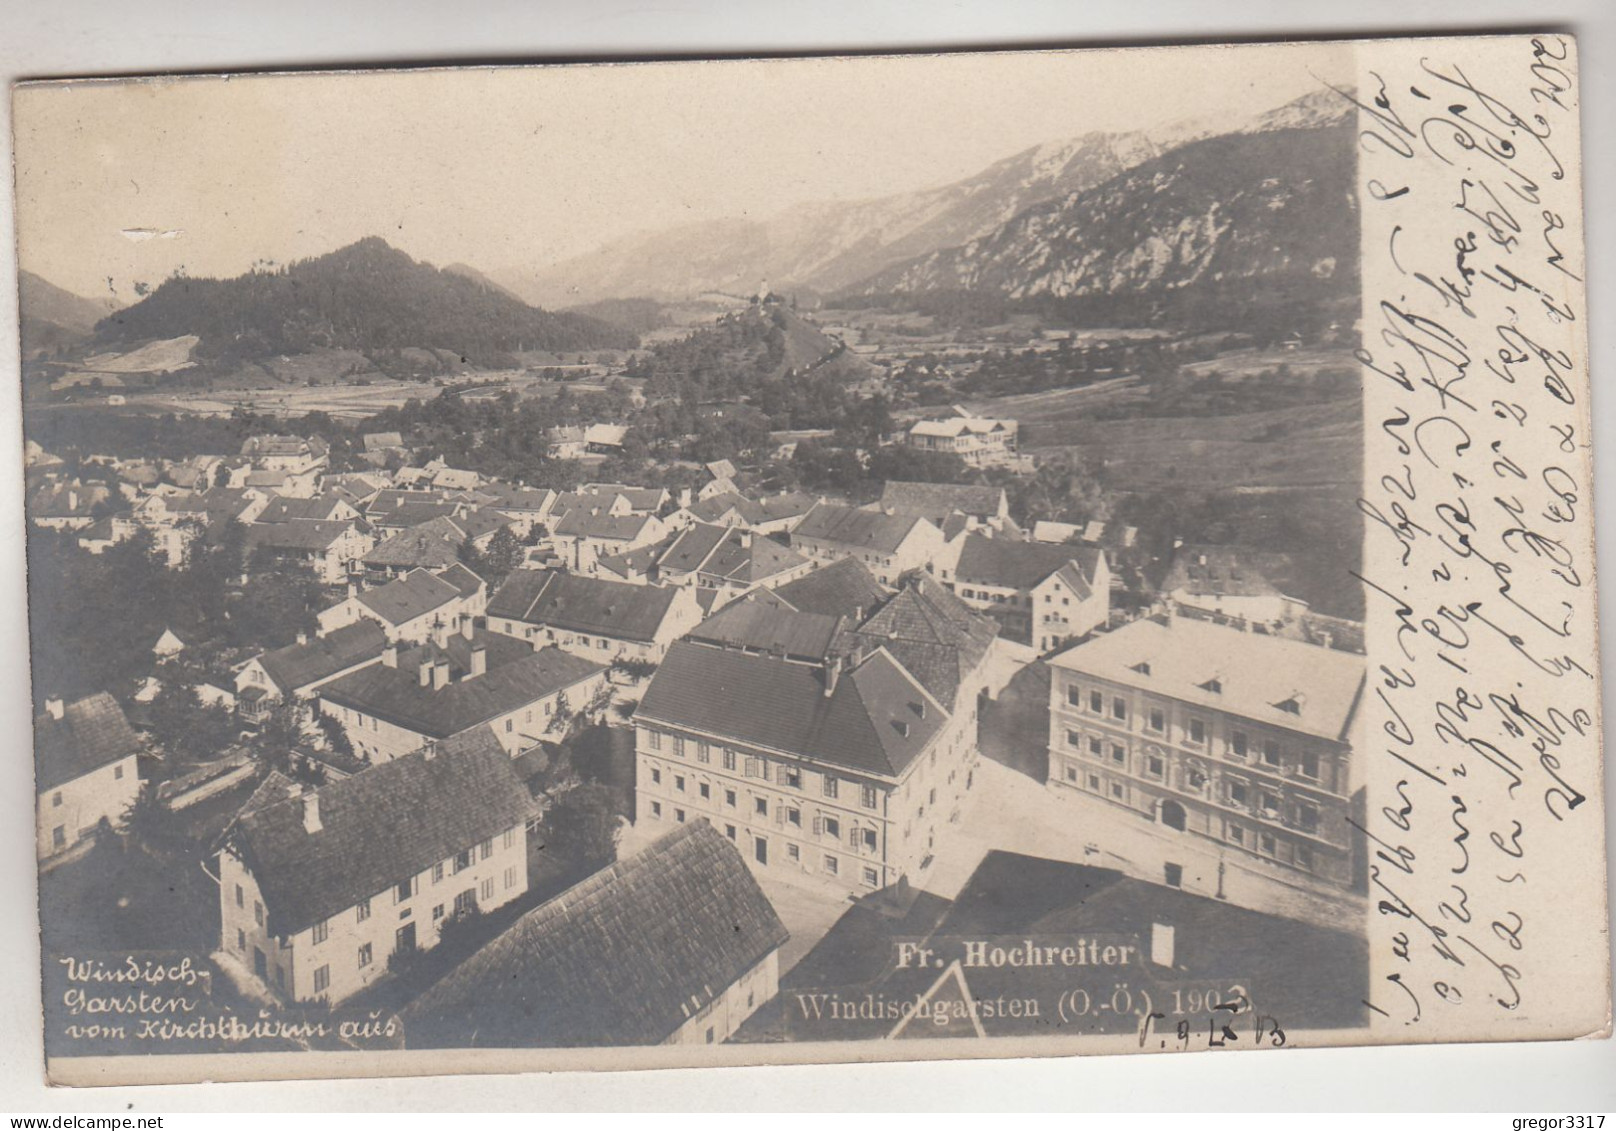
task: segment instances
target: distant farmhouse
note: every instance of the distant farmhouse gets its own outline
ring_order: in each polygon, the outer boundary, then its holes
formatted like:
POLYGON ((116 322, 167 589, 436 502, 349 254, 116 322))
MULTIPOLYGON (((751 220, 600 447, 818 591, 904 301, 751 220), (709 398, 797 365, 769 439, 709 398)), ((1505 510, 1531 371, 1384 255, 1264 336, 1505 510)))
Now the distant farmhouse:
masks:
POLYGON ((922 451, 941 452, 957 455, 969 466, 978 468, 1012 463, 1018 450, 1019 423, 1015 420, 983 418, 972 414, 962 406, 954 405, 952 415, 942 418, 920 420, 911 425, 906 435, 907 446, 922 451))

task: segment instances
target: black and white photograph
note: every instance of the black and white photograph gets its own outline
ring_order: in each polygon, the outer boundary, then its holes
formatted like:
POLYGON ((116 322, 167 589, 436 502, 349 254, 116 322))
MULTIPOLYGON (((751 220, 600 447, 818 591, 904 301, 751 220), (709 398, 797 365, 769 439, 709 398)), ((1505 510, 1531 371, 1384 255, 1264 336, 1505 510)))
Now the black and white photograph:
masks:
POLYGON ((1598 666, 1594 630, 1574 44, 1562 36, 1402 44, 1314 43, 32 81, 14 89, 22 412, 44 1046, 53 1081, 254 1079, 266 1053, 308 1076, 1244 1049, 1608 1034, 1608 960, 1603 855, 1598 666), (1569 889, 1590 893, 1550 939, 1541 924, 1569 889))

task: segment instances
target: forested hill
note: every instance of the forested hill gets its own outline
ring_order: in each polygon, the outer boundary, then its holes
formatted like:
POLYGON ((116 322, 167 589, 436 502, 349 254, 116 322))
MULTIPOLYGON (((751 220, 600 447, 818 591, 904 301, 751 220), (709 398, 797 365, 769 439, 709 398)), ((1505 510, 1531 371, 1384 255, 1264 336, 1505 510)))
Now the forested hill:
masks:
POLYGON ((195 334, 201 339, 196 356, 207 361, 250 361, 324 348, 394 350, 412 347, 453 350, 476 365, 501 366, 517 351, 631 348, 637 344, 636 334, 583 315, 542 311, 474 279, 417 261, 373 236, 323 256, 228 279, 172 277, 138 303, 103 320, 96 328, 96 347, 119 348, 146 341, 195 334))

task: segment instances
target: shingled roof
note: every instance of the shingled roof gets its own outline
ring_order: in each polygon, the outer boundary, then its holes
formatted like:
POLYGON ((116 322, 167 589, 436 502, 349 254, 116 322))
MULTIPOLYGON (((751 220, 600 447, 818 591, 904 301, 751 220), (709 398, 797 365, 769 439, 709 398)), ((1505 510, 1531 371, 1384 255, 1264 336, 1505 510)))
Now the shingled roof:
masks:
POLYGON ((841 617, 794 611, 766 598, 756 599, 749 595, 731 603, 701 623, 687 635, 689 639, 717 645, 813 662, 824 661, 848 623, 841 617))
POLYGON ((1083 584, 1078 595, 1086 597, 1096 575, 1102 550, 1095 546, 1073 545, 1054 545, 969 534, 965 539, 955 573, 960 582, 972 582, 1026 591, 1033 588, 1068 564, 1075 563, 1083 584))
POLYGON ((833 504, 821 503, 808 512, 793 532, 793 538, 808 538, 867 549, 889 552, 895 551, 919 522, 927 521, 919 514, 889 514, 833 504))
POLYGON ((1287 556, 1236 547, 1198 544, 1179 547, 1160 586, 1162 592, 1167 593, 1182 590, 1195 595, 1240 596, 1279 596, 1282 592, 1268 577, 1263 567, 1270 564, 1289 565, 1287 556))
POLYGON ((440 608, 462 596, 461 589, 455 584, 445 580, 425 569, 414 569, 403 577, 359 594, 357 600, 372 612, 391 624, 400 625, 440 608))
POLYGON ((1144 618, 1067 650, 1048 660, 1054 666, 1294 731, 1344 742, 1366 677, 1364 656, 1187 618, 1144 618))
POLYGON ((487 655, 488 670, 480 676, 462 678, 439 688, 420 686, 420 659, 401 655, 397 666, 372 665, 323 686, 320 698, 386 721, 429 738, 446 738, 493 720, 573 686, 604 670, 604 666, 581 658, 552 646, 500 663, 493 650, 487 655))
POLYGON ((293 934, 378 894, 450 857, 526 820, 532 810, 532 797, 492 732, 485 728, 438 745, 434 752, 416 751, 318 788, 319 832, 306 831, 302 798, 253 796, 256 810, 238 817, 230 842, 261 887, 270 931, 279 937, 293 934))
POLYGON ((269 502, 255 521, 261 524, 280 523, 303 520, 330 520, 342 505, 352 505, 334 492, 328 492, 322 495, 306 499, 278 496, 269 502))
POLYGON ((650 1045, 661 1043, 783 944, 790 935, 732 844, 702 819, 677 829, 530 912, 415 1001, 403 1013, 406 1046, 554 1047, 650 1045))
POLYGON ((656 565, 665 570, 695 572, 743 584, 754 584, 804 565, 809 560, 801 554, 770 539, 727 527, 697 523, 672 538, 658 556, 656 565))
POLYGON ((564 537, 585 537, 613 541, 630 541, 638 538, 643 532, 647 524, 653 521, 652 515, 632 514, 616 517, 601 511, 574 508, 568 511, 555 526, 554 535, 564 537))
POLYGON ((384 540, 367 553, 362 560, 368 566, 380 568, 442 568, 453 564, 459 560, 460 543, 440 533, 415 529, 406 529, 384 540))
POLYGON ((881 584, 860 561, 850 558, 845 558, 773 589, 774 594, 797 610, 860 620, 889 596, 891 591, 881 584))
POLYGON ((35 717, 34 731, 37 790, 43 792, 102 768, 138 752, 142 743, 118 703, 109 693, 99 692, 64 706, 62 718, 58 719, 48 712, 35 717))
POLYGON ((353 522, 341 520, 323 521, 303 519, 295 519, 262 525, 254 524, 248 527, 246 541, 248 547, 281 550, 318 551, 328 549, 354 529, 353 522))
POLYGON ((830 695, 825 694, 829 674, 819 667, 688 642, 675 643, 649 685, 635 716, 636 721, 697 731, 740 743, 790 752, 815 761, 860 772, 895 778, 920 755, 942 727, 947 714, 938 701, 885 650, 874 651, 837 678, 830 695))
POLYGON ((926 573, 907 576, 900 590, 858 627, 855 635, 869 646, 882 646, 941 702, 954 709, 960 687, 983 660, 998 630, 993 619, 973 613, 926 573))
POLYGON ((368 618, 309 641, 266 652, 257 659, 282 693, 289 693, 328 678, 366 661, 379 659, 386 646, 386 635, 380 625, 368 618))
POLYGON ((646 642, 654 641, 681 589, 677 587, 640 585, 547 570, 513 570, 488 603, 487 614, 490 619, 502 618, 613 638, 646 642))
POLYGON ((1004 488, 964 484, 943 484, 916 482, 889 481, 884 484, 879 504, 881 508, 924 515, 936 523, 954 512, 980 518, 994 518, 999 516, 1007 505, 1004 488))

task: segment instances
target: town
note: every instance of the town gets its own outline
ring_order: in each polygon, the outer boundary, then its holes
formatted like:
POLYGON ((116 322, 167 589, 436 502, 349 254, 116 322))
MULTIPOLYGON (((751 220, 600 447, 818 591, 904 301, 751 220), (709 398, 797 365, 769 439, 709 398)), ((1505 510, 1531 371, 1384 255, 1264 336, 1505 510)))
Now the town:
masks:
MULTIPOLYGON (((1022 449, 1020 421, 946 403, 885 417, 861 440, 850 482, 825 473, 843 440, 810 431, 716 445, 702 440, 747 430, 743 408, 687 422, 683 447, 647 451, 645 396, 615 390, 619 424, 580 409, 543 427, 531 480, 493 474, 484 458, 449 461, 431 413, 517 412, 511 400, 463 406, 459 389, 393 413, 394 431, 314 417, 318 430, 238 411, 236 447, 167 458, 78 450, 65 458, 30 440, 28 474, 35 598, 36 663, 39 854, 45 908, 74 905, 75 945, 206 955, 220 999, 275 1008, 353 1008, 398 1015, 407 1047, 702 1043, 811 1037, 788 1007, 794 993, 891 982, 889 993, 936 994, 939 976, 869 940, 958 937, 982 899, 1047 904, 1044 921, 1000 924, 971 953, 1023 947, 1071 954, 1073 938, 1167 986, 1259 968, 1252 994, 1321 1027, 1358 1023, 1355 1010, 1311 1000, 1302 984, 1321 953, 1355 962, 1366 867, 1348 832, 1363 803, 1353 727, 1365 677, 1361 626, 1286 589, 1295 563, 1251 545, 1187 541, 1151 512, 1136 524, 1039 505, 1052 469, 1022 449), (1101 886, 1102 905, 1069 893, 1101 886)), ((1081 473, 1060 465, 1062 497, 1091 500, 1081 473)))

